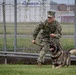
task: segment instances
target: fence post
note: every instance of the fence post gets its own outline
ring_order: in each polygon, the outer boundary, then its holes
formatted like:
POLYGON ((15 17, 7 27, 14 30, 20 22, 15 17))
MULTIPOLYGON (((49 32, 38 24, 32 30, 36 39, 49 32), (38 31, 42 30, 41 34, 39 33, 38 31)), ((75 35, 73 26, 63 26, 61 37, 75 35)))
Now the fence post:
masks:
POLYGON ((75 40, 74 38, 75 42, 75 49, 76 47, 76 0, 75 1, 74 10, 75 20, 74 18, 74 23, 75 29, 74 36, 75 40))
POLYGON ((17 46, 17 0, 14 0, 14 52, 16 52, 17 46))
MULTIPOLYGON (((6 53, 6 27, 5 14, 5 0, 3 0, 2 6, 3 12, 3 20, 4 32, 4 50, 6 53)), ((5 62, 6 65, 7 63, 7 59, 6 57, 4 62, 5 62)))

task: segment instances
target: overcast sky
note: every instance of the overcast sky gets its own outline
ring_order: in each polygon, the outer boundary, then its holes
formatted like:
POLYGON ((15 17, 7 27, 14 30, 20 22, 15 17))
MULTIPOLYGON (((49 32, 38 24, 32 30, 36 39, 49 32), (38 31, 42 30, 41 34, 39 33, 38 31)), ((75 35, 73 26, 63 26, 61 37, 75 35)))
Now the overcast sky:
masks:
POLYGON ((76 0, 52 0, 58 3, 62 3, 69 4, 74 4, 74 1, 76 0))
MULTIPOLYGON (((63 3, 63 4, 74 4, 74 2, 75 0, 47 0, 48 2, 53 1, 58 3, 63 3)), ((14 0, 5 0, 6 1, 6 3, 12 3, 14 0)), ((25 1, 25 0, 17 0, 18 4, 19 2, 25 1)), ((3 0, 0 0, 0 5, 3 2, 3 0)), ((33 0, 33 1, 40 1, 40 0, 33 0)), ((32 1, 32 0, 29 0, 32 1)), ((27 1, 27 0, 26 0, 27 1)))

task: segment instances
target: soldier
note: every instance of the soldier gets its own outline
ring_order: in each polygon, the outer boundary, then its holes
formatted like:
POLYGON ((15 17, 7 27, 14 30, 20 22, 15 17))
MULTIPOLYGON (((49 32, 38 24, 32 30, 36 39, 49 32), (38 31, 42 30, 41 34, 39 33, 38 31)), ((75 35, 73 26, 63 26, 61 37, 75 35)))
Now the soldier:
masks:
MULTIPOLYGON (((34 43, 36 43, 36 39, 38 34, 40 31, 41 29, 42 31, 39 39, 42 41, 40 43, 44 45, 41 49, 40 54, 39 52, 39 56, 37 60, 38 66, 39 66, 43 65, 41 64, 44 63, 44 55, 48 52, 50 47, 49 48, 49 44, 50 43, 46 42, 52 40, 56 45, 59 50, 60 46, 59 40, 61 37, 61 31, 62 29, 60 25, 55 19, 55 12, 51 11, 48 11, 48 15, 46 20, 45 21, 40 23, 35 29, 33 34, 33 38, 32 43, 36 44, 34 43)), ((53 48, 52 48, 49 50, 53 50, 53 48)))

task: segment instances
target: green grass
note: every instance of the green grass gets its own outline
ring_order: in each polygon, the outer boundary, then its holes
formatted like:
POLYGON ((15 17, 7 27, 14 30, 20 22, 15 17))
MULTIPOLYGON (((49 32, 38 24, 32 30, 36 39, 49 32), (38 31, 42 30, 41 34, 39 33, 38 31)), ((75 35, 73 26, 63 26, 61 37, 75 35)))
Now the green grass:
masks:
POLYGON ((65 35, 74 35, 74 29, 75 31, 74 27, 74 24, 72 22, 71 24, 67 23, 65 24, 61 24, 62 28, 62 34, 65 35))
MULTIPOLYGON (((34 30, 34 28, 39 24, 37 23, 18 23, 17 28, 17 34, 22 35, 31 35, 30 39, 29 37, 25 38, 18 37, 17 40, 17 47, 20 48, 31 47, 32 45, 31 46, 32 42, 31 43, 32 39, 32 34, 34 30)), ((12 48, 10 49, 14 48, 14 36, 13 37, 9 37, 13 34, 14 35, 14 23, 6 23, 6 34, 7 44, 7 48, 12 48), (10 35, 8 38, 7 34, 11 34, 10 35)), ((68 24, 70 23, 64 23, 66 24, 61 24, 62 28, 62 35, 74 35, 74 24, 72 23, 68 24)), ((66 49, 74 48, 74 40, 75 39, 71 38, 65 37, 67 38, 61 38, 61 44, 65 50, 66 49)), ((0 48, 3 48, 4 46, 4 38, 3 37, 5 36, 1 37, 0 38, 0 48)), ((3 34, 4 34, 3 24, 1 22, 0 24, 0 35, 3 34)))
POLYGON ((68 50, 72 48, 74 48, 74 38, 61 38, 60 41, 61 45, 63 49, 68 50))
MULTIPOLYGON (((17 45, 18 47, 22 46, 21 47, 26 45, 27 46, 31 45, 29 44, 33 42, 30 42, 33 40, 30 38, 18 38, 17 41, 17 45)), ((14 44, 14 38, 12 38, 8 37, 6 43, 6 44, 8 48, 11 47, 13 48, 14 44)), ((4 44, 4 42, 3 38, 0 38, 0 46, 1 48, 4 44)))
MULTIPOLYGON (((33 31, 37 24, 38 23, 18 23, 17 28, 17 34, 29 34, 27 35, 32 34, 33 31)), ((14 23, 6 23, 6 34, 14 34, 14 23)), ((0 24, 0 34, 3 34, 4 32, 3 24, 1 22, 0 24)))
POLYGON ((53 69, 52 70, 51 65, 43 65, 41 68, 36 65, 0 65, 0 75, 76 75, 76 66, 69 66, 68 68, 66 67, 57 69, 53 69))
MULTIPOLYGON (((28 34, 28 35, 33 33, 34 28, 40 23, 18 23, 17 26, 17 34, 28 34)), ((65 24, 61 24, 62 28, 62 34, 74 34, 74 24, 72 22, 71 24, 67 23, 65 24)), ((14 34, 14 23, 6 23, 6 34, 14 34)), ((0 34, 3 34, 4 32, 3 25, 4 24, 0 23, 0 34)))
MULTIPOLYGON (((30 48, 34 48, 32 47, 37 48, 33 50, 35 53, 36 49, 39 47, 36 45, 32 44, 32 38, 17 38, 17 48, 28 48, 29 50, 30 51, 31 51, 30 48)), ((74 48, 74 39, 72 38, 61 38, 60 41, 61 45, 63 48, 64 49, 68 50, 72 48, 74 48)), ((7 37, 7 43, 6 41, 7 49, 8 47, 11 51, 13 47, 14 49, 14 38, 13 37, 9 38, 11 37, 7 37)), ((0 38, 0 48, 3 48, 4 46, 4 42, 3 38, 0 38)), ((26 51, 28 50, 23 50, 21 51, 20 49, 21 53, 22 51, 26 51)))

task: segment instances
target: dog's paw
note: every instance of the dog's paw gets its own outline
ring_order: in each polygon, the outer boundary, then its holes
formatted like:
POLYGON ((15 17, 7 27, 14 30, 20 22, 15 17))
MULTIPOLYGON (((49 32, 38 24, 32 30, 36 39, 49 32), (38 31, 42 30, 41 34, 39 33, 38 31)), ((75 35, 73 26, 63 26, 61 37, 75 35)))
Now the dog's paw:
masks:
POLYGON ((53 66, 52 64, 52 68, 55 68, 54 64, 53 66))
POLYGON ((55 68, 61 68, 63 66, 61 65, 60 65, 55 68))

